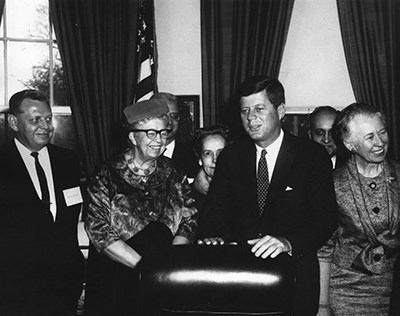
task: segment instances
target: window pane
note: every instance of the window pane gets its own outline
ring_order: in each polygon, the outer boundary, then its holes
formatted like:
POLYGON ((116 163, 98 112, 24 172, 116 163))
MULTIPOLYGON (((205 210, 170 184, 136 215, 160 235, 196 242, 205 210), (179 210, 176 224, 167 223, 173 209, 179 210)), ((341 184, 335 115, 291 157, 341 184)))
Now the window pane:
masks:
POLYGON ((53 54, 54 58, 53 65, 53 76, 54 98, 54 105, 57 106, 64 106, 66 105, 65 84, 64 76, 61 59, 57 44, 53 44, 53 54))
POLYGON ((7 27, 8 37, 27 38, 40 38, 45 39, 49 37, 49 29, 48 6, 48 0, 6 0, 7 20, 7 27))
POLYGON ((49 97, 49 49, 47 44, 41 43, 31 43, 9 42, 8 58, 9 76, 8 81, 9 87, 9 96, 20 90, 28 88, 37 89, 49 97))

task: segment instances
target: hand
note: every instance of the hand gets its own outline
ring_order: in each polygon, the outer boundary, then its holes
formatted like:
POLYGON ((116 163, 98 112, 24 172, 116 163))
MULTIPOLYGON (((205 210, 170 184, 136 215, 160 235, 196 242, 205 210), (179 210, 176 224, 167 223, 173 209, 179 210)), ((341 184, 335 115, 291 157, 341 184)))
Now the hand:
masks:
POLYGON ((198 240, 198 244, 201 245, 205 244, 206 245, 223 245, 224 243, 224 242, 223 238, 219 237, 213 237, 211 238, 205 238, 201 240, 198 240))
POLYGON ((268 257, 274 258, 283 252, 291 252, 291 247, 290 243, 286 238, 282 237, 275 237, 268 235, 261 238, 249 240, 247 241, 249 245, 253 245, 251 250, 255 255, 256 257, 260 257, 264 259, 268 257))

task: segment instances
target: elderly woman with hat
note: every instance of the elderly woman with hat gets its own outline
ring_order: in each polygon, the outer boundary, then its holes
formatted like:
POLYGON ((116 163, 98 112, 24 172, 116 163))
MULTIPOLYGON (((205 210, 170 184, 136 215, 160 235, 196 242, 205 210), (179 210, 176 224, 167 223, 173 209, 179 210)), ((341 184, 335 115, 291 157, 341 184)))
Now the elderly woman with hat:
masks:
POLYGON ((166 139, 171 131, 167 129, 168 123, 168 106, 164 100, 147 100, 128 106, 124 111, 130 146, 120 154, 101 165, 94 174, 89 188, 90 202, 85 227, 92 245, 89 252, 85 314, 92 315, 122 315, 135 313, 135 299, 138 299, 136 267, 142 259, 155 260, 173 244, 189 243, 193 241, 197 224, 194 200, 189 197, 190 188, 186 178, 174 170, 169 158, 162 155, 166 145, 166 139))

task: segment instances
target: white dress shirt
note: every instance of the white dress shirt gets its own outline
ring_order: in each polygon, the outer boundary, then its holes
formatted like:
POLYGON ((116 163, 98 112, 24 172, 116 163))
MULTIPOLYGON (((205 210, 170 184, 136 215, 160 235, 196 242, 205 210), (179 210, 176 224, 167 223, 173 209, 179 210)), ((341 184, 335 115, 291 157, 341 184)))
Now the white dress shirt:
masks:
POLYGON ((163 154, 165 156, 171 159, 172 159, 173 151, 174 153, 175 144, 175 140, 174 140, 169 144, 167 145, 165 150, 163 154))
POLYGON ((255 144, 257 153, 256 156, 256 175, 257 177, 259 159, 261 158, 261 153, 263 149, 266 149, 267 153, 266 157, 268 169, 269 178, 270 182, 271 182, 278 154, 282 144, 284 132, 281 130, 279 135, 277 139, 271 144, 266 148, 263 148, 255 144))
MULTIPOLYGON (((50 210, 53 216, 53 221, 55 218, 57 209, 56 204, 54 184, 53 179, 50 159, 47 147, 43 147, 38 153, 38 158, 41 165, 45 173, 50 195, 50 210)), ((41 191, 40 185, 36 170, 35 163, 35 158, 31 156, 31 151, 24 146, 21 142, 16 139, 14 139, 17 148, 23 160, 32 181, 39 198, 42 196, 41 191)))

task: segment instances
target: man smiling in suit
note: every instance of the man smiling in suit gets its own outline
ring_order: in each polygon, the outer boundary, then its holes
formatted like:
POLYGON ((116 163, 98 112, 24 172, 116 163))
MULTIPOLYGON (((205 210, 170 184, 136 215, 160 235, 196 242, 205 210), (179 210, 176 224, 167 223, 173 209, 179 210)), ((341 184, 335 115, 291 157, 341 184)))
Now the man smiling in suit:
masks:
POLYGON ((76 315, 78 301, 82 288, 84 261, 78 245, 77 234, 77 224, 82 198, 80 190, 80 175, 79 162, 71 151, 49 144, 53 134, 52 113, 49 104, 44 95, 35 90, 23 90, 10 97, 8 123, 14 134, 14 139, 0 149, 0 240, 2 240, 2 259, 0 263, 0 315, 76 315))
POLYGON ((282 131, 280 121, 285 115, 285 100, 283 87, 278 80, 264 76, 256 76, 244 81, 239 88, 240 113, 243 126, 250 139, 236 143, 225 148, 219 157, 204 211, 201 215, 199 227, 200 243, 211 245, 233 242, 248 244, 255 256, 263 258, 274 258, 282 253, 288 253, 293 256, 296 274, 296 288, 293 314, 304 316, 317 314, 319 294, 319 271, 316 250, 332 235, 337 223, 336 214, 337 210, 332 178, 332 171, 330 159, 324 148, 307 139, 303 139, 282 131))

